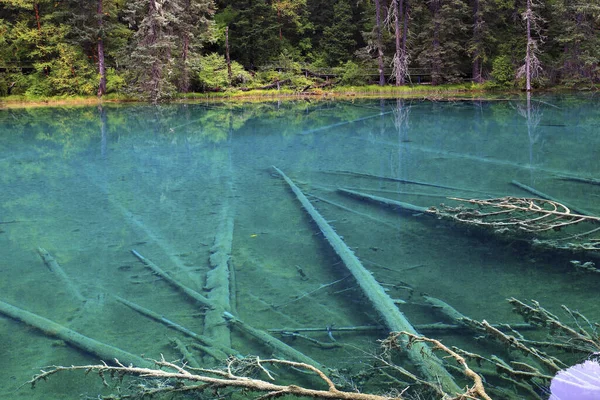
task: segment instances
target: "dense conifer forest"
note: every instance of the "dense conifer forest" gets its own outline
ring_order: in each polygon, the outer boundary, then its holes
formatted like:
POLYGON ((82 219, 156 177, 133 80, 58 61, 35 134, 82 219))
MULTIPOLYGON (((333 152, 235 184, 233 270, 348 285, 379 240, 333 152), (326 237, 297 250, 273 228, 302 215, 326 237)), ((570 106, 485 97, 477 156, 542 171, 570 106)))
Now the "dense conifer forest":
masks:
POLYGON ((600 0, 235 0, 0 0, 0 96, 21 95, 28 97, 71 95, 120 94, 158 101, 189 92, 286 88, 293 91, 317 90, 333 85, 398 85, 424 83, 435 85, 460 82, 484 83, 484 87, 528 89, 558 85, 588 89, 599 82, 600 32, 600 0))

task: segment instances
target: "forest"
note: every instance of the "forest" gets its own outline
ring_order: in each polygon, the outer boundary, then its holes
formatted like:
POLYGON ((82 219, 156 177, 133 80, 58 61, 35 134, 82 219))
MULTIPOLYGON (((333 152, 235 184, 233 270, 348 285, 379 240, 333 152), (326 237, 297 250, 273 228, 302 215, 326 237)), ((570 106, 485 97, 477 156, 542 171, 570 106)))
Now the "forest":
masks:
POLYGON ((572 88, 590 89, 599 82, 600 32, 600 0, 336 0, 332 1, 294 0, 1 0, 0 5, 0 96, 19 95, 32 98, 45 96, 104 95, 136 97, 156 102, 193 92, 220 92, 229 90, 282 89, 300 92, 338 86, 470 83, 487 88, 515 88, 528 90, 559 85, 572 88))

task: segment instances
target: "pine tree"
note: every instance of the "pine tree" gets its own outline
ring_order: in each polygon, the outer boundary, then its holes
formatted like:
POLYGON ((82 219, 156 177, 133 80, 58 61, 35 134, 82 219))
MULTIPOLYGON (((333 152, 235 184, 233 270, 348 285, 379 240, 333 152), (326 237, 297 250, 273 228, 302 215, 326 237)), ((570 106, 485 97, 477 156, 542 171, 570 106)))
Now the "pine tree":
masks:
POLYGON ((333 10, 333 18, 329 26, 326 26, 323 31, 322 38, 320 42, 320 47, 324 55, 324 58, 329 65, 336 66, 346 61, 351 58, 356 42, 352 34, 353 25, 352 16, 352 9, 348 0, 338 0, 334 3, 333 10))
POLYGON ((382 13, 381 0, 375 0, 375 47, 377 54, 378 65, 379 79, 379 85, 381 86, 385 85, 384 64, 384 53, 382 35, 382 13))
POLYGON ((576 84, 580 82, 595 83, 600 82, 600 74, 598 70, 600 63, 600 38, 597 33, 600 26, 598 18, 600 14, 600 0, 553 0, 550 5, 554 23, 549 25, 551 30, 549 36, 560 50, 557 56, 557 68, 561 79, 566 82, 576 84))
POLYGON ((179 74, 177 87, 179 91, 185 93, 189 91, 190 83, 189 59, 200 52, 204 43, 208 41, 210 34, 211 21, 214 14, 215 6, 213 0, 182 0, 180 23, 176 25, 175 29, 179 38, 181 48, 178 65, 179 74))
POLYGON ((281 52, 283 41, 279 39, 279 27, 276 13, 271 5, 265 0, 222 0, 217 3, 219 9, 235 16, 229 24, 229 40, 231 52, 231 58, 241 63, 250 69, 254 69, 276 59, 281 52))
POLYGON ((417 42, 419 46, 416 59, 419 64, 430 71, 432 84, 436 85, 445 81, 452 82, 458 81, 465 74, 466 46, 469 23, 469 7, 463 0, 429 0, 426 4, 420 3, 413 8, 418 15, 420 26, 417 42))
POLYGON ((132 0, 126 11, 126 19, 134 30, 133 39, 129 46, 129 54, 125 57, 130 75, 130 89, 139 94, 146 96, 154 103, 171 97, 175 93, 177 82, 181 88, 187 89, 187 61, 190 49, 200 44, 203 38, 197 33, 206 31, 208 18, 212 14, 213 4, 211 0, 199 1, 177 0, 132 0), (180 80, 178 69, 182 69, 184 78, 180 80), (197 29, 192 30, 192 23, 197 29))

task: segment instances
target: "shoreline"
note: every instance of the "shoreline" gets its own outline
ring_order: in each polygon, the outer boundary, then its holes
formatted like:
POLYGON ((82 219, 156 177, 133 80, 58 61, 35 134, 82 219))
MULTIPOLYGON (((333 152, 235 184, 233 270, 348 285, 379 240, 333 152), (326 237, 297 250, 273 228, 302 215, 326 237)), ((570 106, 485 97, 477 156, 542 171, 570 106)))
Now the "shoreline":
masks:
MULTIPOLYGON (((317 101, 367 99, 379 98, 384 99, 402 99, 444 101, 491 101, 512 100, 516 97, 524 96, 527 92, 520 90, 488 90, 480 88, 471 89, 440 86, 435 87, 427 86, 423 88, 411 86, 394 87, 385 86, 381 88, 373 87, 359 87, 329 91, 307 92, 300 93, 283 90, 242 92, 242 91, 182 94, 169 101, 160 104, 197 103, 202 102, 247 103, 281 101, 317 101)), ((94 106, 106 104, 152 104, 151 102, 138 99, 113 96, 109 95, 102 98, 95 96, 84 97, 80 96, 64 97, 65 96, 34 99, 27 99, 21 96, 11 96, 0 98, 0 110, 5 109, 64 106, 94 106)), ((550 90, 534 91, 535 94, 561 93, 566 92, 581 93, 581 90, 561 88, 555 88, 550 90)))

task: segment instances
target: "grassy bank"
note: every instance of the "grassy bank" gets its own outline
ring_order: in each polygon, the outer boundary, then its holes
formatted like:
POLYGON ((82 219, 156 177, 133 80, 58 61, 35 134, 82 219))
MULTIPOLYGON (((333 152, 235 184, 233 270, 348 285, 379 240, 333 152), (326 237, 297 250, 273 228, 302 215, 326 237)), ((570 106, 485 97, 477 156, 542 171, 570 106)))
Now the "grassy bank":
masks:
MULTIPOLYGON (((449 99, 454 100, 480 98, 491 99, 522 93, 516 90, 487 90, 482 84, 465 83, 459 84, 433 86, 424 84, 408 86, 380 86, 376 85, 360 86, 341 86, 325 89, 310 89, 304 92, 300 92, 283 88, 279 90, 259 90, 243 91, 235 89, 230 89, 220 92, 196 93, 179 94, 171 101, 176 102, 214 101, 235 101, 246 102, 282 100, 312 99, 317 100, 338 98, 342 99, 361 98, 398 98, 444 100, 449 99)), ((0 108, 13 108, 24 107, 94 105, 104 103, 114 103, 137 102, 141 100, 120 94, 109 94, 100 99, 95 96, 68 96, 46 97, 9 96, 0 98, 0 108)))

